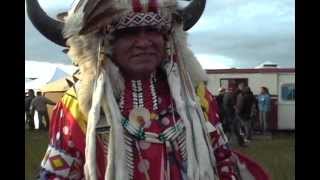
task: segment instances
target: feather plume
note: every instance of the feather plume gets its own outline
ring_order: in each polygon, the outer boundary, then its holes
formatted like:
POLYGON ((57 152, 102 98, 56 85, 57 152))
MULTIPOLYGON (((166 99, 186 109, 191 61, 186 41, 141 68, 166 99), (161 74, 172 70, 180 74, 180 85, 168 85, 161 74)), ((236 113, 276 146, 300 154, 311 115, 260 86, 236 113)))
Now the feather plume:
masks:
POLYGON ((100 29, 107 25, 111 23, 113 19, 119 16, 124 9, 115 8, 114 1, 110 0, 88 0, 91 2, 88 2, 84 8, 83 13, 84 13, 83 18, 83 26, 80 32, 80 34, 89 32, 96 29, 100 29))

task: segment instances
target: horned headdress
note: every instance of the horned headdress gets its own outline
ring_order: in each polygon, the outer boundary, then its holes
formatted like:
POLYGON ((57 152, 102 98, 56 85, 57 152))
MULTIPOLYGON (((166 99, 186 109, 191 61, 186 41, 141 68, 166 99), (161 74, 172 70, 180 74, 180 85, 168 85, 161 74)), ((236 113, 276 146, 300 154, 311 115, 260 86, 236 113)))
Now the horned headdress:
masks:
POLYGON ((124 180, 129 178, 126 169, 125 152, 126 147, 123 137, 123 129, 121 125, 121 115, 117 99, 123 89, 123 79, 117 66, 113 63, 111 58, 113 33, 120 29, 131 27, 151 26, 159 28, 167 34, 167 48, 168 58, 162 66, 166 73, 171 93, 179 114, 184 123, 186 129, 187 149, 187 175, 189 180, 199 180, 214 179, 215 161, 207 135, 207 130, 204 116, 194 91, 194 87, 201 81, 207 81, 206 74, 193 54, 187 46, 186 33, 199 19, 205 7, 205 0, 192 0, 187 6, 182 6, 175 0, 75 0, 69 12, 60 14, 60 20, 51 19, 41 8, 37 0, 27 0, 27 12, 32 23, 45 37, 57 44, 66 47, 69 55, 74 64, 78 65, 80 69, 80 81, 77 94, 81 111, 88 117, 86 137, 86 154, 85 171, 86 179, 96 179, 95 142, 95 128, 100 118, 100 108, 105 114, 107 123, 111 126, 108 162, 105 178, 109 180, 114 179, 124 180))

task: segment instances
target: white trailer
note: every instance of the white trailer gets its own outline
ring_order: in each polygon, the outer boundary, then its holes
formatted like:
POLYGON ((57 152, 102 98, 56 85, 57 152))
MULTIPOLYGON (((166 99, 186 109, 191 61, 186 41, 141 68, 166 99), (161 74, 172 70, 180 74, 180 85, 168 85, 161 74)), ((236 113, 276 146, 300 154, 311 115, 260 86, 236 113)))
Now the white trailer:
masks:
POLYGON ((238 83, 243 82, 247 84, 255 95, 258 95, 260 92, 260 87, 264 86, 268 88, 272 98, 271 123, 271 128, 281 130, 295 130, 295 68, 276 68, 242 69, 232 69, 221 69, 207 70, 209 78, 208 85, 209 90, 215 95, 218 95, 218 88, 222 87, 227 88, 232 87, 236 87, 238 83))

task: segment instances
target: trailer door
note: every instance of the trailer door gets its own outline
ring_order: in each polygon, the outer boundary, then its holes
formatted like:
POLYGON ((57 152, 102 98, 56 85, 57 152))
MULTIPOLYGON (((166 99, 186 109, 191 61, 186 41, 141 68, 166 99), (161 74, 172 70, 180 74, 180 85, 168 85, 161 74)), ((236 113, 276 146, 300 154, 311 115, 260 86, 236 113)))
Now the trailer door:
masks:
POLYGON ((284 79, 279 78, 279 91, 278 110, 278 129, 289 130, 294 130, 295 128, 295 83, 286 81, 288 82, 280 81, 284 79))

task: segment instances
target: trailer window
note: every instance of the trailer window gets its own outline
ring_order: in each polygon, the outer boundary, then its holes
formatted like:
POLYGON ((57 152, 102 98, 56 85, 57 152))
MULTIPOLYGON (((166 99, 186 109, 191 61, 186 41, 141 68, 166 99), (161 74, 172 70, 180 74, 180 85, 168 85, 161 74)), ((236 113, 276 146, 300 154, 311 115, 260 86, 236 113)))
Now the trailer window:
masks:
POLYGON ((281 97, 283 101, 294 101, 295 99, 295 84, 291 83, 289 84, 283 84, 281 87, 281 97))
POLYGON ((243 83, 246 85, 248 85, 248 78, 223 78, 221 79, 220 80, 220 87, 223 87, 227 89, 230 88, 236 90, 238 86, 238 84, 243 83))

